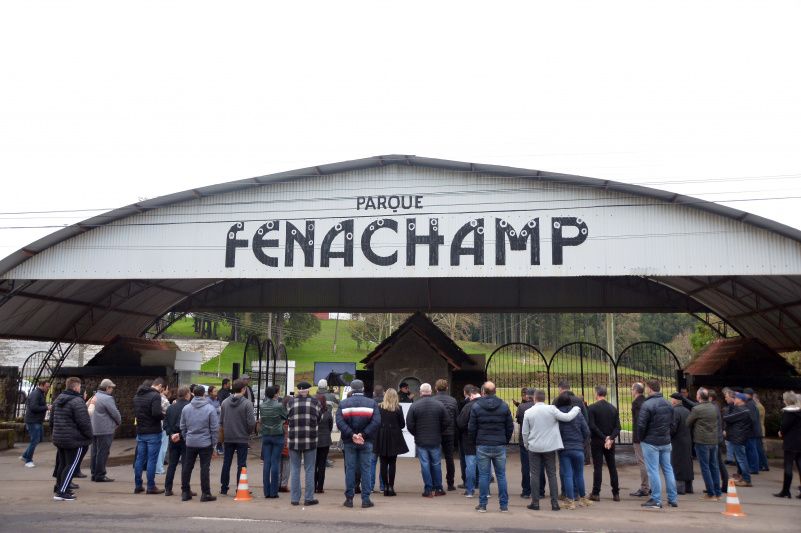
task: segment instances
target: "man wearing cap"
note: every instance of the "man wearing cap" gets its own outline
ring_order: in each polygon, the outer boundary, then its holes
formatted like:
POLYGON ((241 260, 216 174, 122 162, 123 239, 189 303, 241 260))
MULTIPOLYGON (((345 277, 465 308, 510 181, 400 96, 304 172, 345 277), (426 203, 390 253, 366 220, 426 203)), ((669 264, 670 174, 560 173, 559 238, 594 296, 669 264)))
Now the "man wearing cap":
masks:
POLYGON ((353 497, 355 493, 356 470, 359 469, 361 476, 361 486, 362 508, 369 508, 374 506, 369 497, 373 489, 370 471, 374 439, 380 425, 380 415, 376 403, 371 399, 364 396, 364 384, 361 380, 355 379, 350 384, 352 395, 341 402, 340 407, 336 414, 336 424, 340 431, 344 449, 346 476, 345 507, 353 508, 353 497))
POLYGON ((91 480, 95 482, 110 482, 115 481, 107 476, 106 465, 115 430, 121 423, 121 416, 112 394, 116 385, 109 379, 102 379, 99 388, 93 398, 94 409, 91 416, 93 435, 91 457, 91 480))
MULTIPOLYGON (((752 388, 744 388, 743 393, 747 396, 746 407, 749 412, 752 424, 752 434, 749 438, 746 444, 746 452, 751 475, 759 474, 761 464, 760 455, 765 456, 762 440, 764 435, 762 428, 762 422, 757 404, 753 399, 755 392, 752 388)), ((765 466, 767 461, 765 457, 765 466)))
POLYGON ((297 506, 300 502, 301 491, 300 470, 302 460, 305 474, 305 489, 304 506, 313 505, 320 503, 314 497, 314 472, 316 461, 317 439, 317 431, 319 422, 322 416, 321 406, 315 398, 309 396, 311 384, 303 380, 297 386, 297 395, 289 400, 287 405, 288 413, 288 447, 290 459, 290 496, 291 504, 297 506))
POLYGON ((748 398, 744 393, 728 390, 726 400, 729 405, 729 412, 723 416, 726 429, 724 435, 731 447, 736 461, 741 478, 734 483, 738 486, 747 487, 752 487, 749 464, 746 453, 746 444, 753 430, 751 416, 746 404, 748 398))

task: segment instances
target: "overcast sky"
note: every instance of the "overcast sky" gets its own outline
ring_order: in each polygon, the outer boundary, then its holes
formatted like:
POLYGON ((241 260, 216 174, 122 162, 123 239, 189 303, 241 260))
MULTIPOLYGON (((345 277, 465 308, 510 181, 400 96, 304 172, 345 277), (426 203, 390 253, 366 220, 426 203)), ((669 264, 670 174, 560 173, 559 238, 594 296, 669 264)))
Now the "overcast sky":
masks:
MULTIPOLYGON (((721 202, 801 229, 801 1, 540 2, 206 2, 195 1, 73 2, 3 2, 0 14, 0 226, 49 226, 76 222, 95 212, 10 214, 28 211, 109 209, 185 189, 303 167, 383 154, 405 154, 531 168, 643 184, 721 202)), ((0 258, 56 229, 0 229, 0 258)))

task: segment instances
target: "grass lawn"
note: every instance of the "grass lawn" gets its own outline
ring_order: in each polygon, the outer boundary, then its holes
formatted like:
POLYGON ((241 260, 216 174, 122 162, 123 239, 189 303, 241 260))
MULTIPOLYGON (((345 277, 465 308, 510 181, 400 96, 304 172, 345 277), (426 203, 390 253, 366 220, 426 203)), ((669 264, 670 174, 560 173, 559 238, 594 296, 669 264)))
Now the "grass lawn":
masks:
MULTIPOLYGON (((194 319, 190 317, 183 317, 175 322, 165 331, 164 336, 169 337, 176 337, 197 338, 198 336, 194 330, 194 319)), ((230 324, 222 321, 218 323, 217 332, 219 339, 226 339, 230 337, 231 331, 230 324)))

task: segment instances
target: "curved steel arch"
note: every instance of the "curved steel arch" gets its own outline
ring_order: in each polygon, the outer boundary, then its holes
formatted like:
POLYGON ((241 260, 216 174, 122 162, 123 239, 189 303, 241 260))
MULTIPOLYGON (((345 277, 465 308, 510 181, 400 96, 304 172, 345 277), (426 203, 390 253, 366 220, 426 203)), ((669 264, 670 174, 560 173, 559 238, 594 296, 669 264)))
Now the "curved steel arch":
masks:
POLYGON ((598 375, 605 375, 610 389, 616 384, 616 371, 615 360, 604 348, 597 344, 583 341, 575 341, 559 347, 552 355, 548 365, 550 385, 548 391, 550 400, 552 392, 551 388, 558 383, 558 377, 563 376, 567 377, 578 373, 580 380, 577 388, 575 383, 571 383, 571 390, 580 390, 580 396, 587 398, 588 386, 593 387, 598 384, 598 375), (554 369, 554 362, 558 363, 557 358, 571 356, 567 363, 567 371, 559 371, 554 369), (596 383, 588 385, 585 378, 594 375, 596 383), (577 349, 577 353, 571 353, 574 348, 577 349), (598 358, 592 359, 593 355, 597 354, 598 358), (599 368, 599 364, 605 366, 605 368, 599 368), (577 363, 579 368, 574 370, 577 363))
POLYGON ((639 341, 629 345, 620 352, 617 357, 616 366, 617 367, 622 359, 628 352, 631 349, 641 346, 649 345, 661 348, 668 352, 674 361, 677 368, 681 369, 681 364, 678 358, 672 350, 662 343, 658 343, 654 341, 639 341))

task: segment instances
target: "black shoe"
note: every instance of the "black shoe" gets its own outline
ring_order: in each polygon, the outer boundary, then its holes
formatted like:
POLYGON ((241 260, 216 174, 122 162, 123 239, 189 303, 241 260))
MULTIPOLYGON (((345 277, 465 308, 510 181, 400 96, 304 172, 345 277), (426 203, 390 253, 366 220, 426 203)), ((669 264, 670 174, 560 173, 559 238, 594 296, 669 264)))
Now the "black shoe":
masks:
POLYGON ((87 476, 87 475, 81 472, 78 472, 73 475, 74 478, 86 478, 87 476))
POLYGON ((114 482, 115 480, 106 476, 105 476, 98 478, 94 479, 95 482, 114 482))
POLYGON ((462 484, 457 485, 457 488, 460 489, 466 489, 466 487, 463 482, 462 484))
POLYGON ((361 507, 364 508, 369 508, 374 507, 374 503, 372 501, 368 500, 367 501, 363 501, 361 507))
POLYGON ((673 508, 677 508, 678 506, 678 502, 669 502, 669 506, 673 508))
POLYGON ((219 493, 220 496, 227 496, 228 494, 228 490, 220 490, 219 493))
POLYGON ((487 511, 486 506, 478 505, 475 508, 476 511, 480 513, 486 513, 487 511))
POLYGON ((295 506, 299 506, 299 501, 293 501, 292 500, 291 505, 295 506))
POLYGON ((185 492, 183 492, 181 498, 182 501, 188 501, 192 499, 192 497, 191 493, 185 492))
POLYGON ((386 495, 392 497, 397 496, 396 492, 394 490, 394 486, 390 486, 387 490, 388 495, 387 493, 386 495))
POLYGON ((620 498, 619 493, 615 493, 614 495, 613 493, 613 501, 617 502, 621 501, 620 498))
POLYGON ((164 495, 169 497, 174 495, 173 491, 170 489, 165 489, 164 494, 164 495))
POLYGON ((218 498, 217 497, 210 494, 203 494, 200 499, 201 502, 207 502, 214 501, 218 498))
POLYGON ((346 498, 345 502, 343 504, 344 507, 351 508, 353 507, 353 502, 352 498, 346 498))
POLYGON ((434 496, 433 492, 427 490, 422 493, 422 497, 431 498, 435 497, 434 496))
POLYGON ((307 506, 316 505, 320 502, 316 499, 311 499, 313 500, 305 500, 304 502, 304 506, 307 506))
POLYGON ((71 491, 79 489, 81 487, 77 484, 72 482, 71 481, 68 487, 68 490, 71 491))
POLYGON ((134 494, 139 494, 144 493, 146 489, 142 486, 138 486, 140 487, 136 487, 134 491, 134 494))
POLYGON ((527 504, 527 509, 538 511, 540 508, 539 503, 533 503, 533 502, 528 505, 527 504))
POLYGON ((645 502, 640 506, 647 509, 661 509, 662 507, 661 503, 658 502, 652 498, 651 498, 645 502))
POLYGON ((651 494, 650 490, 646 491, 645 491, 641 489, 637 489, 639 490, 630 493, 630 496, 635 497, 643 497, 648 496, 651 494))
POLYGON ((73 501, 77 498, 76 497, 73 493, 68 492, 66 493, 55 493, 53 497, 54 502, 55 501, 73 501))
POLYGON ((434 492, 434 496, 438 497, 441 496, 446 496, 447 493, 443 490, 440 488, 441 489, 436 489, 434 492))
POLYGON ((447 486, 447 491, 455 491, 456 489, 456 488, 453 484, 451 484, 447 486))
POLYGON ((591 493, 588 498, 590 501, 599 502, 600 500, 599 494, 597 494, 591 493))
POLYGON ((532 494, 523 492, 523 493, 520 494, 520 497, 526 499, 528 499, 532 496, 530 495, 532 494))
POLYGON ((560 511, 561 509, 558 503, 559 502, 552 502, 552 511, 560 511))
POLYGON ((161 489, 157 487, 155 487, 151 489, 150 488, 146 490, 146 494, 151 495, 163 494, 165 492, 164 489, 161 489))

